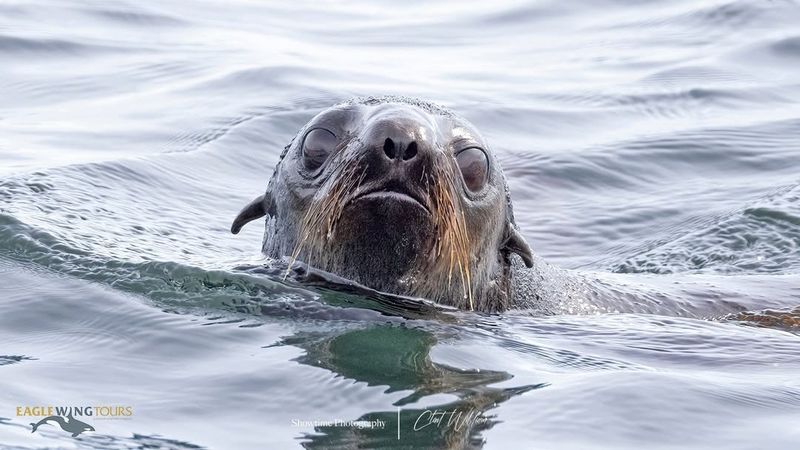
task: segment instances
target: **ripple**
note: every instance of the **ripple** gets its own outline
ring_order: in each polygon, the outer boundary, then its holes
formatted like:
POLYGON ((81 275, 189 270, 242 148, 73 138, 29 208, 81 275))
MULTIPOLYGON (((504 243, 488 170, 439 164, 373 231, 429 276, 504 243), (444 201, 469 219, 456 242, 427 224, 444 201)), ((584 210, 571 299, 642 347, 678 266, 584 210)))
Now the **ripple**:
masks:
POLYGON ((106 45, 86 44, 73 41, 58 39, 35 39, 4 35, 0 35, 0 54, 21 56, 35 55, 38 56, 80 56, 84 57, 99 52, 119 51, 121 49, 106 45))
POLYGON ((0 366, 9 365, 22 362, 23 361, 29 361, 36 360, 37 358, 21 355, 0 355, 0 366))
POLYGON ((613 267, 613 271, 625 273, 672 273, 679 272, 728 273, 786 273, 800 270, 800 203, 800 186, 795 185, 763 199, 754 204, 717 219, 701 228, 683 233, 680 237, 647 250, 613 267))
POLYGON ((166 14, 147 11, 141 9, 129 8, 123 8, 118 5, 116 9, 98 7, 88 8, 82 10, 87 14, 101 18, 117 24, 149 28, 156 27, 166 27, 182 25, 187 25, 186 21, 166 14))
POLYGON ((758 30, 767 24, 783 23, 788 25, 799 14, 793 2, 751 2, 744 0, 716 2, 708 6, 695 6, 687 8, 656 8, 643 12, 634 20, 615 22, 604 27, 620 27, 630 30, 648 30, 648 41, 660 43, 667 39, 699 47, 717 43, 721 41, 730 40, 732 36, 738 36, 746 30, 758 30))
POLYGON ((751 71, 770 72, 778 73, 789 68, 794 66, 800 58, 800 36, 795 35, 790 37, 778 38, 765 38, 754 44, 750 43, 732 51, 725 58, 744 67, 752 67, 751 71))
POLYGON ((800 36, 794 36, 777 41, 770 45, 770 48, 778 55, 790 58, 800 58, 800 36))
POLYGON ((755 333, 753 328, 743 327, 724 322, 735 319, 736 313, 721 319, 723 323, 695 319, 652 315, 612 314, 592 317, 566 316, 547 318, 531 318, 518 315, 509 315, 505 320, 515 324, 509 329, 516 330, 515 341, 533 341, 537 344, 570 351, 602 361, 606 356, 614 362, 605 367, 649 371, 658 368, 665 369, 672 366, 684 366, 701 367, 705 370, 724 372, 749 367, 783 366, 796 367, 800 341, 785 333, 776 333, 765 330, 755 333), (747 354, 748 358, 742 359, 741 354, 747 354))
MULTIPOLYGON (((264 266, 246 267, 230 270, 206 269, 173 262, 138 262, 110 259, 76 249, 45 232, 33 231, 12 217, 0 214, 0 255, 25 264, 31 263, 50 271, 105 284, 115 289, 149 298, 162 308, 187 313, 222 311, 258 316, 328 320, 391 321, 391 316, 435 317, 439 314, 435 308, 413 301, 400 298, 386 299, 384 295, 370 289, 339 281, 337 277, 327 280, 316 272, 294 274, 288 282, 284 282, 285 266, 278 262, 276 267, 264 266), (336 291, 329 290, 335 286, 339 286, 336 291)), ((85 337, 101 332, 87 325, 85 333, 77 330, 76 334, 85 337)), ((226 319, 221 323, 240 323, 242 318, 226 319)))
POLYGON ((735 86, 740 86, 744 84, 755 84, 758 78, 743 73, 712 66, 699 66, 688 66, 661 68, 655 72, 644 77, 638 82, 643 85, 655 89, 662 89, 666 86, 673 87, 681 87, 694 86, 701 84, 718 86, 722 85, 735 86))

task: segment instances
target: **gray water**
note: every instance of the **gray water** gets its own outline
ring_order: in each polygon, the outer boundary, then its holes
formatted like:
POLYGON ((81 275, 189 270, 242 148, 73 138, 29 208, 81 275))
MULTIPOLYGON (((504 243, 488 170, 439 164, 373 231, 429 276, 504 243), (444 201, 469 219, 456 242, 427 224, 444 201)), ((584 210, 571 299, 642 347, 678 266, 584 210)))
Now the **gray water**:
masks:
POLYGON ((728 314, 769 308, 784 313, 800 305, 800 2, 783 0, 717 1, 436 2, 212 2, 0 1, 0 448, 371 448, 386 447, 790 449, 800 446, 800 336, 792 319, 741 321, 728 314), (240 208, 263 190, 282 149, 306 121, 322 109, 355 95, 412 95, 448 106, 473 122, 490 142, 508 176, 518 224, 537 254, 550 263, 625 289, 653 284, 704 298, 716 315, 618 313, 533 316, 520 310, 501 314, 408 312, 370 296, 282 279, 259 255, 263 226, 254 222, 235 237, 227 229, 240 208), (130 406, 131 417, 76 416, 96 429, 75 437, 51 424, 30 432, 39 417, 17 416, 17 406, 130 406), (461 419, 423 427, 435 410, 464 413, 461 419), (382 421, 375 429, 308 423, 315 421, 382 421))

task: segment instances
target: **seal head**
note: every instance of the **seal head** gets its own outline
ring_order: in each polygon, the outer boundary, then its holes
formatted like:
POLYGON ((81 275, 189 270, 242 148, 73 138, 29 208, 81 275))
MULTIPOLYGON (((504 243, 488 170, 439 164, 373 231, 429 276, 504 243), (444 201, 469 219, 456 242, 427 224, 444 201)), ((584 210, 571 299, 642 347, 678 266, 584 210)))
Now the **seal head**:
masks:
POLYGON ((242 210, 230 229, 236 234, 246 222, 268 215, 262 251, 269 257, 299 259, 311 265, 378 290, 394 294, 427 298, 450 306, 488 311, 510 308, 511 254, 518 254, 529 268, 532 263, 531 250, 516 228, 504 173, 487 143, 473 125, 448 110, 429 103, 398 97, 357 99, 331 107, 312 118, 285 149, 265 192, 242 210))

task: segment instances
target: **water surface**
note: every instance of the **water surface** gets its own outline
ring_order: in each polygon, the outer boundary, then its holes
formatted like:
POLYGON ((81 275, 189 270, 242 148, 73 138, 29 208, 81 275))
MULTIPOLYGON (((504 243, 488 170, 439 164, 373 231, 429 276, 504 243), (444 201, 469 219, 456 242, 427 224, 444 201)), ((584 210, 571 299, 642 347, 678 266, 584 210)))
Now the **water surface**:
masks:
POLYGON ((310 448, 395 447, 764 449, 795 448, 800 440, 800 341, 796 322, 750 317, 765 326, 719 318, 724 313, 768 308, 785 313, 800 304, 800 4, 796 1, 504 1, 472 6, 461 2, 287 2, 43 2, 0 2, 0 446, 11 448, 310 448), (626 289, 650 285, 704 299, 715 314, 645 313, 566 314, 543 318, 517 311, 500 315, 403 313, 371 297, 293 282, 267 270, 245 270, 265 263, 258 254, 263 230, 254 222, 235 237, 227 229, 241 206, 263 191, 281 150, 308 119, 327 106, 356 95, 411 95, 449 106, 473 122, 490 142, 508 176, 518 223, 536 253, 551 263, 626 289), (31 418, 15 416, 20 405, 130 405, 135 413, 128 421, 82 417, 97 430, 74 437, 50 424, 30 433, 31 418), (435 411, 464 411, 462 424, 419 427, 435 411), (380 429, 306 425, 313 420, 383 421, 380 429))

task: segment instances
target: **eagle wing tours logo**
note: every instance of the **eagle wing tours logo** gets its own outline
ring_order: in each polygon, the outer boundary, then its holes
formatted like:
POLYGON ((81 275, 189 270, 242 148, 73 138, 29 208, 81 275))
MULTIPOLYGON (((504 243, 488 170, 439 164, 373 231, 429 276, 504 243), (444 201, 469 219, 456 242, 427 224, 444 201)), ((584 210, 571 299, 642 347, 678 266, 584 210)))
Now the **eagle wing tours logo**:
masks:
POLYGON ((28 418, 36 421, 30 422, 31 433, 35 433, 43 425, 59 426, 64 431, 70 433, 73 438, 87 431, 95 431, 95 428, 83 420, 91 420, 130 419, 133 415, 133 408, 129 406, 71 406, 67 407, 61 406, 16 406, 16 416, 28 418))
POLYGON ((72 437, 76 437, 86 431, 95 431, 94 427, 75 418, 70 414, 65 417, 57 415, 48 416, 35 423, 31 423, 32 429, 32 433, 36 432, 39 426, 44 424, 55 423, 59 425, 63 430, 72 433, 72 437))

